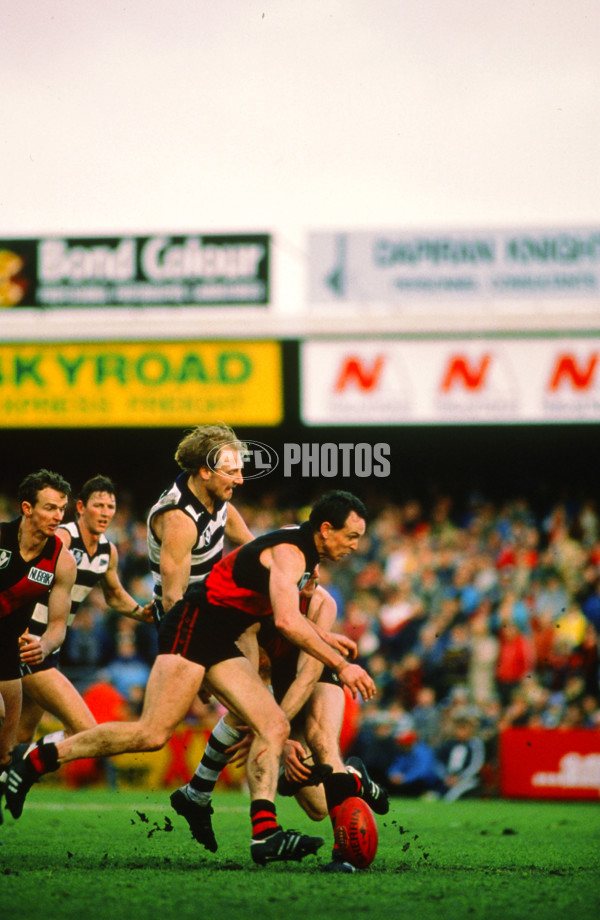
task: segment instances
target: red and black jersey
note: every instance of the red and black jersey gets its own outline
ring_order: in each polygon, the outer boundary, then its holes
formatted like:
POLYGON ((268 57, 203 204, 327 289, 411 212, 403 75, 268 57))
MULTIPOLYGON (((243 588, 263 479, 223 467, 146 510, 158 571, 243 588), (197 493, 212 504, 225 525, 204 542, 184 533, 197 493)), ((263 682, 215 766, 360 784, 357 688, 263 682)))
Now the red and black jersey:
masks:
POLYGON ((16 613, 23 617, 26 611, 32 613, 36 602, 44 600, 54 583, 56 564, 63 545, 62 541, 56 536, 49 536, 41 553, 32 560, 26 561, 21 556, 18 541, 20 518, 0 525, 0 622, 4 618, 16 613))
POLYGON ((234 608, 255 617, 267 616, 273 613, 269 593, 269 570, 260 563, 260 555, 264 549, 283 544, 290 544, 299 548, 305 559, 305 571, 298 583, 298 590, 301 590, 313 573, 319 561, 319 555, 315 545, 312 528, 308 522, 296 527, 285 528, 265 534, 238 548, 216 564, 207 577, 205 583, 206 596, 210 604, 223 607, 234 608))
MULTIPOLYGON (((260 630, 258 634, 258 643, 264 650, 268 656, 272 665, 275 661, 288 659, 293 657, 295 663, 297 659, 300 649, 281 634, 276 627, 272 618, 268 618, 261 623, 260 630)), ((299 604, 301 613, 305 616, 307 616, 312 597, 308 597, 300 593, 299 604)))

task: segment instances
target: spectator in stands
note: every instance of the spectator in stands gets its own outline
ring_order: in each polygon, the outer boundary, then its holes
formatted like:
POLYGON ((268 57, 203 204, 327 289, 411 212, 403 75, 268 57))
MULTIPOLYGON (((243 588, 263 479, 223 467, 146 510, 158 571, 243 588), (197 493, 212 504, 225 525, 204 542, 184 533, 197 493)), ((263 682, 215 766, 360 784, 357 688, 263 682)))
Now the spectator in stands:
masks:
POLYGON ((496 694, 495 673, 499 648, 498 638, 490 631, 490 600, 483 600, 470 621, 470 644, 471 652, 466 680, 472 699, 478 704, 482 706, 494 699, 496 694))
POLYGON ((600 575, 596 575, 596 566, 589 566, 586 570, 586 582, 580 595, 579 595, 583 613, 588 620, 595 628, 597 632, 600 632, 600 575))
POLYGON ((442 719, 440 709, 436 701, 434 688, 428 686, 421 686, 417 692, 415 704, 411 713, 416 731, 422 741, 434 748, 440 741, 442 719))
POLYGON ((417 797, 432 793, 438 798, 446 792, 446 787, 441 775, 443 770, 438 762, 433 748, 420 738, 416 731, 404 731, 396 737, 397 752, 387 772, 386 788, 393 794, 409 797, 417 797))
POLYGON ((136 646, 134 625, 133 621, 126 621, 122 618, 116 637, 116 653, 106 668, 106 673, 111 683, 120 694, 131 704, 137 705, 139 698, 139 689, 145 687, 150 671, 149 664, 142 659, 137 650, 136 646))
POLYGON ((500 699, 503 705, 510 703, 513 691, 517 688, 525 676, 531 672, 534 664, 533 646, 530 640, 522 633, 517 624, 510 620, 502 625, 499 631, 499 651, 496 672, 497 687, 500 699))
POLYGON ((61 665, 66 675, 80 693, 96 681, 97 671, 106 665, 110 657, 111 640, 103 614, 105 606, 100 590, 95 588, 90 593, 79 609, 76 617, 68 630, 60 652, 61 665))
POLYGON ((472 652, 469 624, 465 621, 459 620, 451 625, 445 645, 441 660, 441 672, 438 682, 438 686, 441 699, 445 698, 456 686, 467 684, 472 652))
POLYGON ((553 620, 557 619, 566 608, 570 600, 569 595, 559 574, 556 569, 550 569, 541 575, 541 581, 539 591, 532 597, 533 607, 533 613, 539 615, 543 612, 549 613, 553 620))
POLYGON ((442 780, 445 788, 442 797, 445 801, 454 801, 460 798, 471 797, 479 793, 481 781, 481 772, 485 762, 485 749, 483 741, 477 734, 478 720, 468 712, 458 712, 453 717, 450 736, 436 750, 436 756, 443 769, 442 780))

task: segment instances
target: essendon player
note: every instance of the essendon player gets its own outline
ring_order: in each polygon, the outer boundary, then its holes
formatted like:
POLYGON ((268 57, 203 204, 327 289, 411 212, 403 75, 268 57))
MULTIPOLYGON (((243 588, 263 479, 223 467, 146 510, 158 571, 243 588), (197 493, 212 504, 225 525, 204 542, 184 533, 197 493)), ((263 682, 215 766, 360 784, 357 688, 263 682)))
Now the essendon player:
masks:
POLYGON ((313 508, 306 524, 265 534, 239 548, 215 565, 204 582, 172 607, 160 624, 159 652, 148 681, 143 712, 138 722, 105 723, 54 744, 41 745, 10 769, 7 786, 7 805, 14 817, 21 815, 26 793, 39 776, 70 760, 161 748, 185 716, 205 676, 226 706, 238 714, 253 734, 247 765, 252 825, 251 858, 260 865, 275 860, 298 860, 318 850, 324 839, 282 830, 277 821, 274 802, 281 753, 289 732, 289 722, 255 669, 234 643, 249 624, 271 614, 281 634, 337 673, 341 683, 367 700, 375 694, 375 684, 364 668, 350 662, 323 639, 299 610, 299 592, 321 558, 335 562, 355 551, 366 528, 366 510, 360 500, 348 492, 334 491, 325 494, 313 508))
POLYGON ((0 525, 0 697, 3 701, 4 718, 0 732, 0 769, 7 767, 20 715, 22 692, 20 674, 21 663, 28 665, 39 664, 60 645, 64 638, 70 605, 70 593, 75 580, 76 568, 75 561, 55 533, 63 518, 70 490, 69 484, 58 474, 43 469, 26 477, 19 487, 18 495, 21 517, 0 525), (36 603, 42 600, 48 604, 48 622, 46 628, 40 636, 28 634, 27 628, 36 603))

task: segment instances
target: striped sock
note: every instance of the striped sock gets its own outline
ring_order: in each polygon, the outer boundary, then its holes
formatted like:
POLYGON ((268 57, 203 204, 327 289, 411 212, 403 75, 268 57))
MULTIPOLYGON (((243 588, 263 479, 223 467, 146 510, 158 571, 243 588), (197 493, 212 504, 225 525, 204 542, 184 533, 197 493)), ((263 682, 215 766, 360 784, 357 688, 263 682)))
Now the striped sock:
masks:
POLYGON ((277 820, 275 807, 274 803, 267 800, 258 799, 253 801, 251 804, 250 814, 252 823, 252 839, 257 840, 263 839, 281 829, 277 820))
POLYGON ((47 744, 52 743, 56 744, 65 739, 67 733, 63 730, 58 730, 48 734, 36 741, 32 742, 26 750, 23 756, 25 757, 36 747, 42 744, 47 744))
POLYGON ((226 753, 226 749, 244 737, 244 733, 237 730, 227 725, 224 715, 213 729, 207 743, 206 749, 186 790, 187 794, 191 800, 200 804, 208 804, 211 800, 213 791, 220 774, 230 760, 233 755, 226 753))
POLYGON ((34 769, 40 775, 57 770, 59 766, 58 761, 58 753, 55 744, 51 743, 49 744, 37 745, 32 752, 28 755, 27 759, 34 769))

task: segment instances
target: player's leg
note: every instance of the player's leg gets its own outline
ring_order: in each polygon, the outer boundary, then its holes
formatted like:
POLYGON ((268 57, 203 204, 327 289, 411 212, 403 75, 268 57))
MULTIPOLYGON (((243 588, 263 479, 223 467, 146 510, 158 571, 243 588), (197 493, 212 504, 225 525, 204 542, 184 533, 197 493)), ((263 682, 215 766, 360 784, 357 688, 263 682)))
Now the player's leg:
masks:
MULTIPOLYGON (((334 828, 339 807, 347 798, 354 796, 362 797, 377 813, 384 813, 390 808, 385 791, 371 781, 361 762, 354 763, 351 757, 345 766, 339 748, 339 741, 345 709, 345 694, 340 686, 327 680, 317 684, 309 705, 306 722, 307 743, 318 761, 332 763, 333 771, 324 781, 322 788, 325 809, 334 828)), ((332 853, 332 861, 325 867, 328 871, 347 872, 355 871, 354 867, 344 861, 334 843, 332 853)))
POLYGON ((20 715, 22 692, 20 679, 13 680, 0 680, 0 825, 2 821, 1 800, 6 791, 6 785, 10 763, 10 757, 14 744, 20 715))
POLYGON ((282 711, 252 665, 243 656, 222 661, 210 668, 207 675, 210 682, 229 708, 236 712, 251 731, 253 736, 246 767, 251 798, 274 798, 278 776, 279 760, 284 743, 289 733, 289 724, 282 711))
POLYGON ((251 799, 252 836, 251 853, 253 860, 259 864, 277 860, 297 860, 316 852, 324 842, 322 838, 310 837, 290 831, 284 831, 278 823, 274 804, 281 752, 289 731, 289 722, 253 666, 247 659, 240 657, 226 660, 214 665, 208 672, 209 680, 231 709, 239 715, 250 729, 253 737, 249 750, 246 767, 251 799))
MULTIPOLYGON (((213 790, 219 775, 232 758, 232 754, 227 753, 227 749, 243 739, 245 732, 238 729, 240 722, 240 716, 228 711, 220 720, 212 731, 204 754, 188 786, 188 791, 191 799, 202 804, 209 804, 213 790)), ((258 624, 253 624, 236 640, 235 644, 258 673, 259 667, 259 651, 257 639, 258 624)), ((206 680, 204 685, 209 692, 213 692, 216 688, 211 687, 210 680, 206 680)))
POLYGON ((45 710, 40 706, 30 697, 25 693, 23 693, 22 708, 16 738, 16 745, 27 746, 34 740, 38 726, 44 714, 45 710))
POLYGON ((174 654, 159 654, 156 659, 147 684, 142 715, 137 722, 106 722, 54 744, 41 744, 9 771, 6 794, 8 807, 15 818, 20 816, 27 791, 40 776, 57 768, 62 764, 73 760, 90 757, 105 757, 120 753, 158 750, 164 745, 188 711, 203 679, 204 670, 202 666, 174 654))
MULTIPOLYGON (((228 750, 244 738, 245 733, 237 728, 241 721, 239 716, 228 711, 221 718, 211 731, 203 754, 190 781, 174 791, 170 797, 170 804, 176 812, 187 821, 194 839, 211 852, 217 852, 218 845, 212 826, 212 797, 214 789, 220 775, 234 755, 228 750)), ((237 639, 235 644, 258 671, 259 653, 257 639, 258 624, 254 624, 237 639)), ((202 688, 208 693, 215 691, 206 679, 202 688)))
POLYGON ((314 689, 307 708, 305 733, 307 742, 316 760, 321 763, 327 763, 332 766, 334 772, 342 772, 345 768, 339 746, 339 740, 342 728, 345 706, 345 695, 342 687, 331 683, 318 682, 314 689))
MULTIPOLYGON (((339 747, 339 740, 343 722, 345 706, 345 693, 339 685, 328 682, 318 682, 306 707, 306 740, 316 762, 330 764, 334 769, 324 780, 323 784, 313 787, 302 788, 296 794, 297 801, 314 820, 321 820, 329 815, 333 827, 335 828, 336 815, 341 802, 350 795, 357 794, 355 779, 347 774, 339 747)), ((344 860, 334 842, 332 848, 332 860, 323 868, 329 872, 350 873, 357 871, 354 866, 344 860)))
POLYGON ((72 735, 93 727, 96 721, 88 706, 74 686, 62 672, 54 667, 44 670, 40 670, 23 677, 23 688, 24 692, 23 707, 19 728, 19 742, 32 741, 41 714, 46 711, 58 719, 64 726, 67 735, 72 735), (28 730, 30 736, 25 736, 28 730))
POLYGON ((4 769, 10 762, 10 755, 15 742, 21 708, 22 694, 21 678, 12 680, 0 680, 0 695, 4 702, 4 715, 0 729, 0 770, 4 769))
MULTIPOLYGON (((341 687, 330 683, 317 683, 306 706, 305 727, 306 745, 311 752, 316 763, 330 765, 336 774, 346 770, 339 747, 339 740, 344 716, 345 696, 341 687)), ((306 786, 299 789, 295 795, 299 804, 313 820, 322 820, 329 815, 323 783, 315 786, 306 786)))
POLYGON ((191 833, 195 840, 211 852, 217 852, 218 846, 212 825, 212 817, 214 810, 212 804, 212 797, 215 786, 221 773, 234 755, 227 750, 240 741, 246 734, 235 727, 240 723, 240 718, 228 711, 212 729, 203 754, 190 781, 173 792, 170 797, 170 802, 173 809, 188 822, 191 833))

